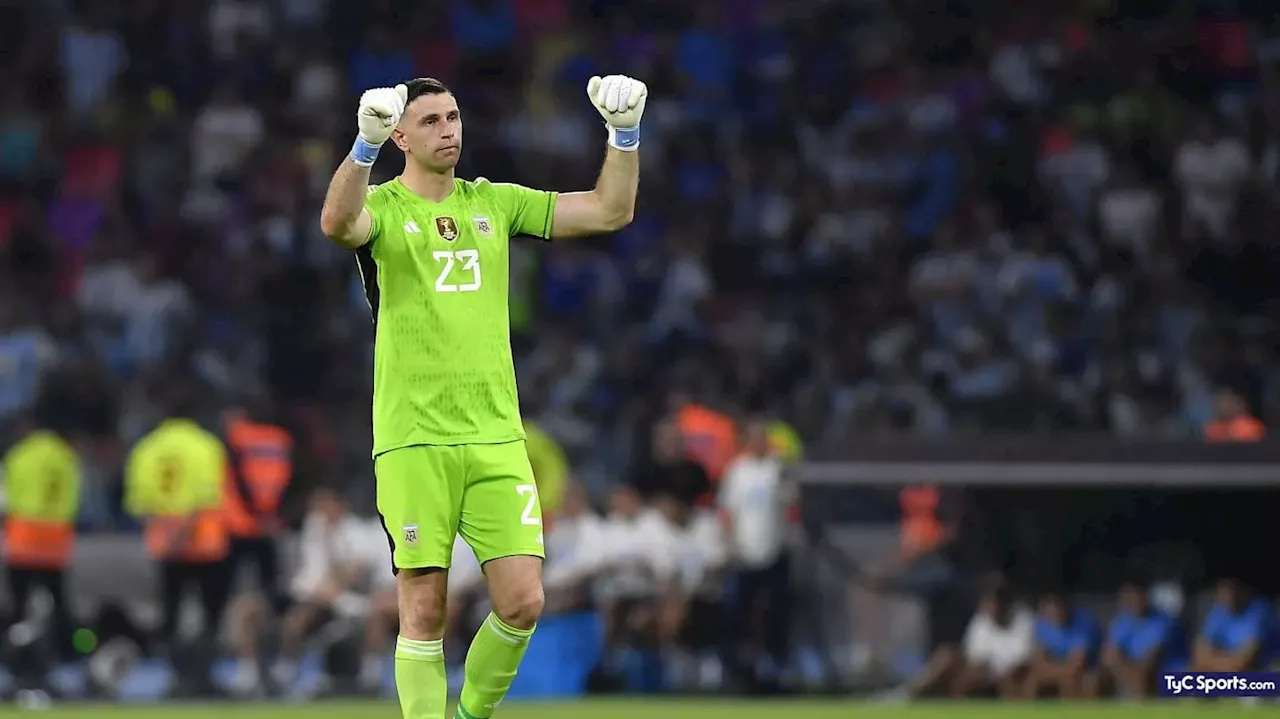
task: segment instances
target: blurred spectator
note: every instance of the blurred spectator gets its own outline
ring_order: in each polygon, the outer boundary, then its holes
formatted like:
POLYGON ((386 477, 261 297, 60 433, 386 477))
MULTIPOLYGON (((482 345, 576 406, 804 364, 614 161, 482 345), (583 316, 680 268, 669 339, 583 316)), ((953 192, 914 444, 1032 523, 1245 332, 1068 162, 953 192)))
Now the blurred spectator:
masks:
MULTIPOLYGON (((740 450, 736 422, 729 416, 706 405, 694 402, 677 391, 668 400, 671 412, 668 422, 673 422, 683 443, 685 456, 701 465, 710 482, 718 482, 728 465, 740 450)), ((674 439, 665 436, 661 441, 674 443, 674 439)), ((671 431, 664 422, 663 433, 671 431)))
POLYGON ((1247 406, 1242 398, 1232 390, 1220 389, 1214 399, 1214 419, 1205 426, 1205 437, 1212 442, 1258 442, 1265 436, 1265 427, 1249 413, 1247 406))
POLYGON ((1209 120, 1201 120, 1196 125, 1192 135, 1177 149, 1174 161, 1174 172, 1183 196, 1184 215, 1182 221, 1194 227, 1204 226, 1211 237, 1222 239, 1227 233, 1233 219, 1239 194, 1244 184, 1253 175, 1252 161, 1245 146, 1239 139, 1220 134, 1209 120))
POLYGON ((665 495, 691 506, 709 492, 712 486, 704 466, 687 455, 686 440, 675 420, 667 419, 658 423, 653 430, 652 456, 633 471, 632 484, 644 496, 649 498, 665 495))
POLYGON ((1091 675, 1095 669, 1100 638, 1097 624, 1093 617, 1083 609, 1071 606, 1066 596, 1057 592, 1049 592, 1042 596, 1035 622, 1035 642, 1026 680, 1025 697, 1035 699, 1046 693, 1064 699, 1085 697, 1094 684, 1091 675))
POLYGON ((563 510, 552 519, 546 520, 545 544, 547 555, 544 568, 544 589, 546 593, 546 614, 581 610, 593 607, 592 584, 609 568, 612 559, 604 521, 592 511, 585 493, 578 485, 571 485, 566 488, 563 510))
POLYGON ((1034 615, 1030 610, 1016 602, 1008 588, 1001 585, 987 591, 980 604, 978 613, 972 618, 963 640, 963 666, 951 685, 952 696, 961 697, 995 693, 1004 698, 1020 697, 1029 662, 1032 658, 1035 638, 1034 615))
MULTIPOLYGON (((265 127, 262 115, 258 108, 245 102, 231 84, 220 86, 215 90, 210 102, 196 115, 191 131, 192 182, 199 188, 213 182, 235 179, 249 155, 264 139, 265 127)), ((231 1, 227 5, 246 5, 251 4, 231 1)))
POLYGON ((532 419, 525 419, 524 424, 526 443, 530 463, 537 486, 539 498, 544 514, 548 516, 555 516, 561 511, 570 482, 568 462, 563 449, 556 440, 547 433, 532 419))
POLYGON ((41 326, 30 315, 25 316, 16 298, 0 300, 0 417, 12 418, 20 412, 30 409, 36 400, 44 372, 52 366, 57 358, 57 346, 41 326))
POLYGON ((1215 600, 1205 617, 1191 657, 1191 670, 1206 672, 1240 672, 1255 671, 1269 664, 1274 648, 1273 628, 1275 624, 1275 612, 1265 599, 1252 596, 1248 590, 1232 579, 1224 579, 1219 582, 1215 600))
POLYGON ((720 684, 729 661, 726 655, 732 642, 731 609, 726 603, 724 584, 728 553, 722 528, 713 511, 695 508, 682 500, 669 495, 660 495, 654 502, 662 520, 656 526, 665 556, 662 560, 669 569, 658 570, 659 575, 671 572, 672 580, 666 593, 658 621, 658 638, 667 674, 666 686, 674 690, 715 687, 720 684))
MULTIPOLYGON (((377 687, 381 681, 382 663, 394 636, 396 609, 394 586, 390 583, 389 563, 376 548, 386 545, 379 527, 376 537, 372 524, 351 514, 342 498, 332 489, 323 488, 314 492, 299 540, 300 561, 289 588, 291 604, 281 620, 280 655, 269 671, 273 686, 284 692, 291 688, 298 675, 297 661, 306 647, 317 639, 321 630, 339 620, 354 621, 365 628, 365 655, 360 674, 363 684, 377 687)), ((263 676, 257 660, 261 650, 260 640, 271 618, 270 609, 259 594, 240 598, 232 612, 238 665, 231 685, 235 692, 246 695, 263 692, 263 676)))
POLYGON ((605 524, 609 569, 601 574, 596 590, 599 607, 605 623, 605 648, 600 680, 606 685, 616 685, 635 649, 651 649, 656 646, 659 614, 666 598, 674 588, 675 570, 668 542, 669 533, 665 521, 656 511, 645 507, 637 490, 628 485, 614 490, 605 524))
POLYGON ((60 58, 61 69, 66 80, 67 106, 79 119, 100 108, 103 103, 110 99, 118 76, 128 65, 128 53, 119 34, 108 27, 107 18, 101 9, 94 8, 77 18, 64 30, 61 41, 60 58))
POLYGON ((1121 587, 1119 595, 1119 611, 1111 621, 1102 651, 1101 668, 1102 691, 1113 691, 1121 697, 1134 698, 1151 696, 1156 690, 1157 673, 1166 667, 1173 668, 1186 662, 1185 637, 1180 636, 1180 628, 1175 618, 1152 606, 1148 597, 1148 587, 1143 583, 1130 580, 1121 587))
POLYGON ((736 572, 736 624, 741 633, 734 661, 750 680, 773 679, 789 659, 787 649, 792 611, 790 562, 786 542, 785 501, 782 484, 782 462, 771 449, 769 423, 757 417, 745 427, 742 453, 728 467, 718 489, 718 505, 724 519, 728 541, 730 565, 736 572))

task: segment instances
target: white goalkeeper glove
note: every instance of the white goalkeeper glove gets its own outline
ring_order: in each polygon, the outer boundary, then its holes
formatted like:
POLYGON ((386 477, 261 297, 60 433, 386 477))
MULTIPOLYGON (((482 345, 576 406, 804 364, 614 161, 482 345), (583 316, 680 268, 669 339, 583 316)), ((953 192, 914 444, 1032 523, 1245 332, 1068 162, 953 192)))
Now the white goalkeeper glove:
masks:
POLYGON ((405 108, 407 97, 407 87, 403 83, 391 88, 384 87, 370 89, 364 92, 360 98, 357 119, 359 132, 350 154, 351 158, 355 164, 367 167, 374 164, 380 148, 388 139, 398 124, 405 108))
POLYGON ((644 82, 622 75, 611 75, 606 77, 594 76, 588 82, 587 93, 592 103, 604 119, 609 129, 609 145, 623 151, 634 151, 638 148, 640 136, 640 123, 647 97, 647 87, 644 82))

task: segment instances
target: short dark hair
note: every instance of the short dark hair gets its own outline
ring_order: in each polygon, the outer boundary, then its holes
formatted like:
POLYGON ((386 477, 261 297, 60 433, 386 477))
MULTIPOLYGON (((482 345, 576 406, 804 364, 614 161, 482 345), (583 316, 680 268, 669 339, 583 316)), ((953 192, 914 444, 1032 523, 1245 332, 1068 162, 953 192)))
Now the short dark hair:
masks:
POLYGON ((444 83, 437 79, 429 77, 422 77, 413 79, 405 83, 407 90, 406 105, 421 96, 447 93, 451 94, 451 91, 444 83))

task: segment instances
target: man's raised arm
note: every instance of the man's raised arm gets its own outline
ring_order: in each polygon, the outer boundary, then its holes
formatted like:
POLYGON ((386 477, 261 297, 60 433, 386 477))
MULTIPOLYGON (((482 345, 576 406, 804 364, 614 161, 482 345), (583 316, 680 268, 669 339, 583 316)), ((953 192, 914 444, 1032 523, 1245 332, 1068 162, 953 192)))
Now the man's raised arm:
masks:
POLYGON ((368 241, 372 228, 372 220, 364 205, 368 190, 371 167, 358 165, 351 157, 346 157, 339 166, 329 185, 321 212, 320 223, 322 231, 333 242, 347 249, 356 249, 368 241))
POLYGON ((407 94, 407 87, 402 84, 392 88, 377 88, 366 91, 361 97, 358 113, 359 133, 350 153, 342 162, 333 177, 327 191, 320 218, 322 232, 338 245, 350 249, 358 248, 369 240, 373 229, 373 222, 364 205, 368 190, 371 169, 381 146, 390 136, 404 111, 407 94))
POLYGON ((639 164, 638 151, 641 119, 647 97, 647 88, 644 82, 620 75, 593 77, 588 84, 587 93, 593 104, 605 120, 609 133, 609 148, 595 188, 588 192, 566 193, 557 195, 551 237, 556 239, 601 234, 618 230, 626 226, 633 218, 639 179, 639 164))

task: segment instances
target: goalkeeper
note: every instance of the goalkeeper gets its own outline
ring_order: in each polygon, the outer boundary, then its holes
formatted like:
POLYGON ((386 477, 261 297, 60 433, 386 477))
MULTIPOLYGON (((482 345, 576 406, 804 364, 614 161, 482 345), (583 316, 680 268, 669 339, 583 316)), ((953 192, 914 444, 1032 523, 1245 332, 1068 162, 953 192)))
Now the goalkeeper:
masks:
POLYGON ((489 718, 510 686, 543 607, 541 508, 524 441, 509 334, 508 279, 509 238, 521 234, 550 240, 607 233, 624 227, 632 219, 638 183, 638 145, 647 89, 641 81, 618 75, 591 78, 586 93, 607 124, 609 147, 594 191, 559 194, 510 184, 456 178, 454 172, 462 147, 463 117, 451 92, 437 80, 422 77, 392 88, 370 89, 359 100, 357 139, 331 181, 321 214, 321 230, 336 243, 354 251, 375 325, 373 396, 373 449, 378 510, 391 547, 399 597, 400 629, 394 663, 404 719, 443 719, 447 697, 442 641, 446 612, 446 582, 455 536, 463 537, 482 566, 493 609, 474 638, 465 660, 465 680, 456 715, 459 719, 489 718), (405 171, 396 179, 370 188, 370 169, 388 138, 405 154, 405 171))

